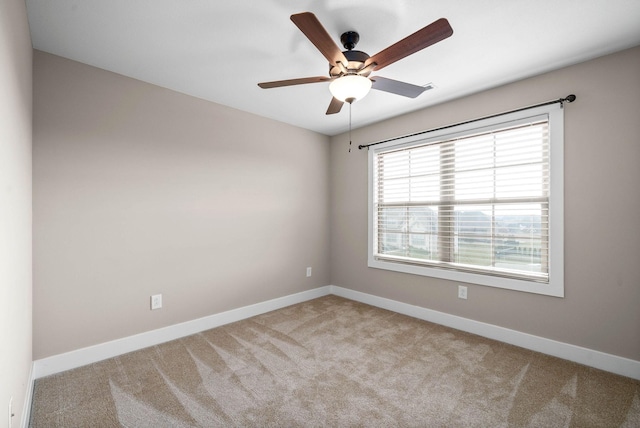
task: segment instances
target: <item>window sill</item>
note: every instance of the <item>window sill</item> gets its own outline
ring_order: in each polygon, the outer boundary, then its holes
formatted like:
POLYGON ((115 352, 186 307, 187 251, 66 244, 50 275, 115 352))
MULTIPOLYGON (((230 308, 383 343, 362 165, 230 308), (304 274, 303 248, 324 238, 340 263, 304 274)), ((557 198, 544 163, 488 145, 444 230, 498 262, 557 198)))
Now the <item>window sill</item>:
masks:
POLYGON ((557 297, 564 297, 563 276, 563 272, 550 271, 550 281, 548 284, 532 281, 514 279, 449 270, 401 263, 396 263, 384 260, 377 260, 370 254, 368 262, 368 267, 405 273, 448 280, 512 290, 557 297))

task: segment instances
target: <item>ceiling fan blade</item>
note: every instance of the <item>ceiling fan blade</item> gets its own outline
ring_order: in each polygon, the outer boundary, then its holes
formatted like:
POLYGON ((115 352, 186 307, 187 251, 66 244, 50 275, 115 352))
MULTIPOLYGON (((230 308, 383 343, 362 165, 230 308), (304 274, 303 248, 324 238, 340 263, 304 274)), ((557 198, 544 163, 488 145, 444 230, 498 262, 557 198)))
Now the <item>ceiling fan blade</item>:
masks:
POLYGON ((338 62, 342 62, 345 66, 349 63, 342 52, 313 13, 305 12, 304 13, 294 14, 290 18, 294 23, 318 49, 332 65, 337 65, 338 62))
POLYGON ((323 76, 316 76, 318 77, 313 77, 292 79, 276 81, 258 83, 258 86, 264 89, 280 87, 296 85, 302 84, 315 83, 323 82, 332 80, 331 78, 323 76))
POLYGON ((399 81, 378 76, 374 76, 369 79, 372 80, 372 88, 375 89, 411 98, 415 98, 425 91, 427 88, 399 81))
POLYGON ((376 63, 375 69, 379 70, 401 59, 449 37, 453 34, 453 30, 446 18, 442 18, 434 22, 372 56, 366 61, 365 66, 376 63))
POLYGON ((344 102, 339 100, 334 97, 331 101, 326 113, 326 115, 334 114, 339 113, 344 103, 344 102))

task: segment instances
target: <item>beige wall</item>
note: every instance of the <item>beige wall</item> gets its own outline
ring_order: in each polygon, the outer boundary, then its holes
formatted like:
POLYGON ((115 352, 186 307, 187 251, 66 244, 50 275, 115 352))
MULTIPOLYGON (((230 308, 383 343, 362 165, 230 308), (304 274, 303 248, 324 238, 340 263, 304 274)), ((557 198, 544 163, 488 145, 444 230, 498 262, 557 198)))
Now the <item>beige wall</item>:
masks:
POLYGON ((354 144, 363 144, 543 102, 575 93, 578 100, 565 109, 565 298, 556 298, 469 284, 468 300, 458 300, 456 284, 448 281, 367 268, 367 150, 347 153, 348 138, 344 135, 332 138, 331 168, 331 200, 332 214, 331 253, 332 283, 336 285, 608 353, 640 361, 640 102, 640 101, 640 47, 508 85, 353 131, 354 144))
POLYGON ((31 155, 32 149, 32 51, 24 1, 16 0, 0 0, 0 7, 0 427, 8 426, 9 400, 13 397, 12 407, 15 415, 12 419, 13 426, 18 426, 25 413, 25 399, 31 386, 29 382, 32 359, 32 317, 31 306, 32 284, 32 229, 32 219, 31 215, 32 201, 31 155))
POLYGON ((34 360, 326 285, 330 283, 329 256, 329 139, 325 136, 198 99, 38 51, 34 52, 34 360), (148 308, 151 294, 163 293, 164 309, 153 311, 148 308), (306 266, 313 266, 313 277, 306 278, 306 266))
POLYGON ((312 132, 264 119, 40 52, 34 54, 34 353, 37 359, 328 284, 348 288, 640 361, 640 271, 636 268, 640 254, 640 230, 638 226, 640 169, 640 47, 368 126, 353 132, 356 145, 487 115, 576 93, 578 101, 566 107, 565 118, 565 295, 564 299, 471 285, 467 301, 456 299, 456 284, 446 281, 367 268, 367 151, 349 152, 345 134, 331 139, 312 132), (162 292, 165 306, 161 311, 149 311, 149 295, 162 292), (304 278, 305 266, 314 266, 313 278, 304 278))

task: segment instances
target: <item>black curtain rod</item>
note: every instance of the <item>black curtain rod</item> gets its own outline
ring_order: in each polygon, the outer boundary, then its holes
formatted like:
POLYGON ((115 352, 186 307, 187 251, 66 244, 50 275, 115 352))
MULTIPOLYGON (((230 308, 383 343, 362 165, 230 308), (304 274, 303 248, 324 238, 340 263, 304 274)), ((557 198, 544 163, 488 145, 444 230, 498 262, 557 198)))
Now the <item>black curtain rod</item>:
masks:
POLYGON ((505 112, 478 118, 445 126, 402 136, 388 139, 369 144, 359 145, 358 148, 361 149, 380 144, 405 138, 424 134, 446 129, 479 121, 517 112, 553 104, 559 103, 563 104, 565 102, 571 103, 575 101, 576 97, 573 93, 563 98, 561 98, 554 100, 505 112))

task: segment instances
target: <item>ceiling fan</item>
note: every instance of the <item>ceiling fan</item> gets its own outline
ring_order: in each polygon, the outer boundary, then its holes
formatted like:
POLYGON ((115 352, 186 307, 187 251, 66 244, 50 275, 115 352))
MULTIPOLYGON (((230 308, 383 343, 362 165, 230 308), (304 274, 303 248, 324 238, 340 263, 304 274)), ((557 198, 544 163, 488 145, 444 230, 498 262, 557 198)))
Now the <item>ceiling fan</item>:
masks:
POLYGON ((258 86, 264 89, 320 82, 331 82, 330 89, 333 96, 327 111, 326 115, 338 113, 345 102, 350 103, 365 96, 371 88, 411 98, 415 98, 428 88, 378 76, 370 76, 373 71, 379 70, 399 60, 447 38, 453 34, 453 30, 446 18, 441 18, 372 56, 354 49, 359 40, 359 34, 353 30, 342 34, 340 40, 346 50, 342 52, 313 13, 304 12, 290 16, 294 23, 329 61, 329 76, 320 76, 259 83, 258 86))

